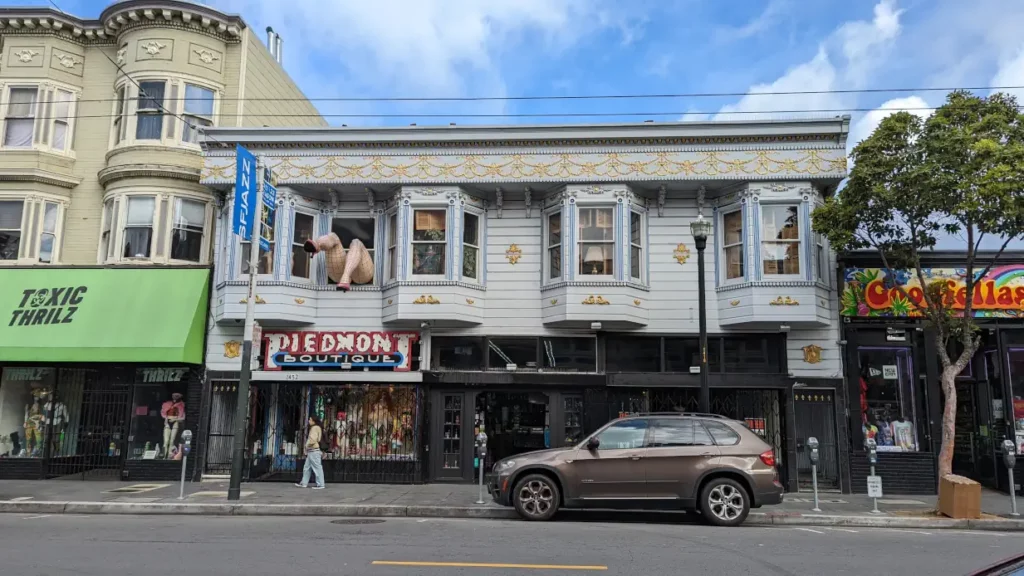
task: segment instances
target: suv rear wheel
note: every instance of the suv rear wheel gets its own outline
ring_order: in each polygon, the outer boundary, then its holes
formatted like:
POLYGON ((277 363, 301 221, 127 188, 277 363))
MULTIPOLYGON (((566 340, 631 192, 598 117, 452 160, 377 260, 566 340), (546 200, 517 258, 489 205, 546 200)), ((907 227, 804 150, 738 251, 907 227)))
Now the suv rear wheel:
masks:
POLYGON ((734 480, 727 478, 716 478, 709 481, 702 490, 700 503, 702 515, 710 523, 717 526, 738 526, 745 520, 750 510, 750 502, 746 491, 741 484, 734 480))
POLYGON ((534 521, 542 521, 549 520, 556 513, 559 506, 560 496, 557 484, 549 477, 542 474, 527 474, 516 483, 512 497, 513 504, 518 514, 524 519, 534 521))

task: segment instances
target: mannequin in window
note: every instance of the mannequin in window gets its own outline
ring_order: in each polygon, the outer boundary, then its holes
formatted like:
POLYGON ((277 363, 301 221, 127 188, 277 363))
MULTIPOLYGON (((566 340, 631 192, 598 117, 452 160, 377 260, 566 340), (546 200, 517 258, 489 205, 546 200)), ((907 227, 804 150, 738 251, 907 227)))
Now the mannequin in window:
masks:
POLYGON ((66 406, 58 400, 53 401, 48 400, 43 406, 43 411, 45 418, 45 423, 49 425, 52 411, 52 419, 53 425, 51 443, 51 455, 61 455, 60 452, 68 419, 66 406))
POLYGON ((890 418, 888 410, 886 410, 877 426, 878 430, 876 441, 878 446, 893 446, 894 444, 893 433, 890 422, 890 418))
POLYGON ((862 418, 863 420, 862 429, 865 440, 868 439, 875 439, 878 433, 878 428, 875 424, 870 421, 869 414, 865 412, 862 418))
POLYGON ((912 452, 917 450, 913 423, 900 414, 897 419, 892 424, 892 429, 895 445, 901 448, 905 451, 910 451, 912 452))
POLYGON ((33 398, 31 404, 25 406, 24 430, 25 434, 23 448, 26 452, 26 456, 35 457, 40 456, 42 452, 43 434, 45 423, 45 416, 40 405, 40 399, 46 393, 35 389, 32 393, 33 398))
POLYGON ((163 403, 161 409, 161 416, 165 419, 165 424, 163 438, 164 442, 163 449, 164 451, 163 458, 170 458, 173 453, 173 444, 177 438, 180 424, 185 418, 185 405, 182 400, 182 394, 178 393, 172 393, 171 398, 163 403))
POLYGON ((321 251, 325 255, 328 275, 331 280, 336 280, 339 290, 347 292, 350 288, 351 283, 366 284, 373 282, 374 268, 372 257, 360 240, 354 238, 346 251, 339 237, 333 232, 314 240, 307 240, 304 244, 304 250, 312 256, 321 251))

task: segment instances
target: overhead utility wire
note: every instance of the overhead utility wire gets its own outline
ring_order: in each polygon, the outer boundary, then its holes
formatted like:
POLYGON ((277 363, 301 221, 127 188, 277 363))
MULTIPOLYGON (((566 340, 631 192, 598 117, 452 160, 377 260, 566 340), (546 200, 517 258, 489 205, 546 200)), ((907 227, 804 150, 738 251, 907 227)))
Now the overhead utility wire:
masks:
MULTIPOLYGON (((262 114, 261 117, 288 118, 519 118, 542 117, 554 118, 563 117, 611 117, 692 116, 707 116, 794 114, 835 114, 853 112, 873 112, 879 108, 843 108, 835 109, 784 110, 750 111, 708 112, 691 111, 681 112, 608 112, 521 113, 489 114, 457 113, 429 114, 430 113, 389 114, 262 114)), ((892 113, 904 111, 935 111, 937 107, 908 107, 885 110, 892 113)), ((113 114, 100 114, 96 115, 73 115, 60 118, 112 118, 118 116, 113 114)), ((46 121, 55 117, 40 117, 46 121)), ((168 111, 168 112, 181 120, 181 117, 168 111)), ((1024 105, 1019 105, 1017 109, 1024 109, 1024 105)))
MULTIPOLYGON (((495 101, 560 101, 602 100, 669 99, 691 98, 785 96, 868 93, 919 92, 986 91, 1015 90, 1024 89, 1024 86, 984 86, 982 87, 890 88, 791 91, 748 92, 691 93, 596 95, 548 95, 526 96, 462 97, 315 97, 311 98, 289 97, 220 97, 219 101, 242 102, 395 102, 472 102, 495 101)), ((117 98, 82 99, 78 102, 113 102, 117 98)), ((206 100, 202 97, 165 98, 170 101, 206 100)), ((108 60, 115 62, 104 53, 108 60)), ((120 65, 115 64, 124 73, 120 65)))

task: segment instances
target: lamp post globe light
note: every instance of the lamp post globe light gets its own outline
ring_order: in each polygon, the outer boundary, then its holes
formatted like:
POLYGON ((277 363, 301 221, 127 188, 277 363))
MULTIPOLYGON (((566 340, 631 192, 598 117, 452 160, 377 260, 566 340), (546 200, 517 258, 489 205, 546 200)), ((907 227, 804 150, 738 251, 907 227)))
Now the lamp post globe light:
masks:
POLYGON ((708 381, 707 337, 706 314, 705 275, 705 262, 704 255, 708 237, 712 230, 712 222, 703 218, 703 214, 699 213, 697 218, 690 223, 691 232, 698 255, 698 288, 699 312, 700 379, 699 412, 710 413, 710 391, 708 381))

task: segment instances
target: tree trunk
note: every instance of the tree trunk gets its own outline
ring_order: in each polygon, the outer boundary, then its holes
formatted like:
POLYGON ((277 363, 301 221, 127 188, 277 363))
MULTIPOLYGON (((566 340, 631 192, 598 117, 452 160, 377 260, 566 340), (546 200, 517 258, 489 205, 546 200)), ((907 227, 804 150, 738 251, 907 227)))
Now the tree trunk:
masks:
POLYGON ((955 423, 957 404, 957 398, 955 384, 955 378, 963 370, 954 364, 943 369, 941 376, 941 384, 945 400, 942 418, 942 440, 938 466, 939 480, 952 472, 952 461, 954 449, 955 423))

